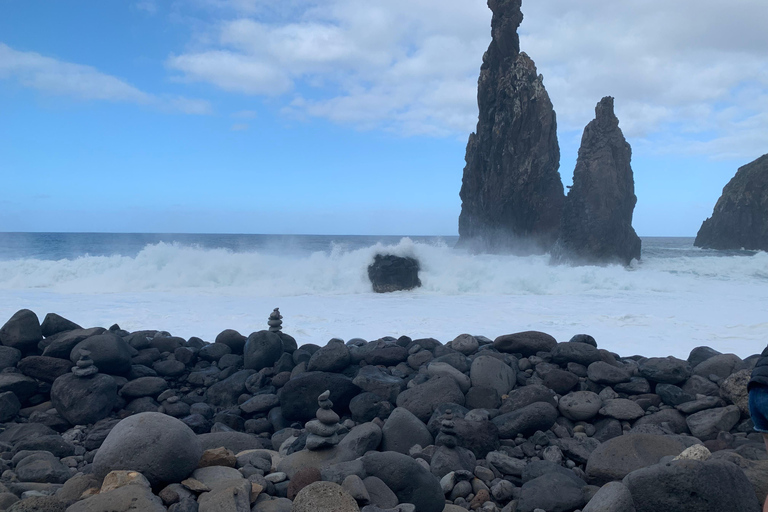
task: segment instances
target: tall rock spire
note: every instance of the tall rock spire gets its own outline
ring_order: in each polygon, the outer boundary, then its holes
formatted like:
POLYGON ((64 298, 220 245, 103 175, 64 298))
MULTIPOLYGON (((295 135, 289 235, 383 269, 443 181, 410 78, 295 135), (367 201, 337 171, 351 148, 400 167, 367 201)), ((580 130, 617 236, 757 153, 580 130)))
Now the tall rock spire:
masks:
POLYGON ((563 213, 560 238, 553 251, 553 261, 558 262, 569 261, 575 263, 618 263, 629 264, 631 260, 640 258, 641 242, 632 226, 633 211, 637 200, 634 191, 634 181, 631 166, 631 148, 624 137, 614 112, 614 97, 604 97, 596 106, 596 118, 587 125, 584 131, 573 178, 573 184, 566 198, 563 213))
POLYGON ((492 40, 483 58, 478 84, 479 117, 476 132, 470 135, 465 158, 466 162, 461 187, 462 210, 459 219, 460 245, 482 251, 528 253, 545 253, 557 238, 563 199, 563 186, 558 172, 560 156, 556 133, 556 116, 551 102, 533 61, 520 49, 517 29, 522 21, 521 0, 487 0, 492 13, 492 40))

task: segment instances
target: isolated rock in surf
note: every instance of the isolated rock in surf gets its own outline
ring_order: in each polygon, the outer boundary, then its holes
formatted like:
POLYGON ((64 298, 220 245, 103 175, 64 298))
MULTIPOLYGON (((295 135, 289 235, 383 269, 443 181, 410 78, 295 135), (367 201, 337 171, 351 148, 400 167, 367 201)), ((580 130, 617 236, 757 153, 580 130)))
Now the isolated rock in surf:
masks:
POLYGON ((368 276, 376 293, 384 293, 402 290, 409 290, 421 286, 421 282, 418 276, 420 267, 419 263, 416 259, 409 257, 401 257, 393 255, 388 255, 376 254, 374 261, 368 268, 368 276))
POLYGON ((725 250, 731 249, 736 250, 743 249, 768 251, 768 153, 754 161, 738 169, 737 173, 724 188, 721 196, 715 205, 712 217, 704 221, 693 244, 698 247, 725 250))
POLYGON ((478 251, 529 253, 543 253, 550 249, 557 238, 563 201, 563 186, 558 172, 560 155, 556 132, 556 114, 533 61, 519 47, 518 27, 522 21, 521 0, 488 0, 492 12, 492 40, 483 58, 478 84, 479 117, 476 132, 469 135, 461 191, 462 209, 459 219, 460 245, 478 251))
POLYGON ((637 200, 634 191, 634 181, 631 166, 631 147, 625 140, 614 112, 614 98, 605 96, 596 106, 596 118, 588 124, 584 131, 574 173, 573 184, 566 198, 563 213, 560 238, 553 251, 553 261, 558 262, 569 261, 575 263, 618 263, 629 264, 631 260, 640 258, 641 242, 632 226, 633 211, 637 200))

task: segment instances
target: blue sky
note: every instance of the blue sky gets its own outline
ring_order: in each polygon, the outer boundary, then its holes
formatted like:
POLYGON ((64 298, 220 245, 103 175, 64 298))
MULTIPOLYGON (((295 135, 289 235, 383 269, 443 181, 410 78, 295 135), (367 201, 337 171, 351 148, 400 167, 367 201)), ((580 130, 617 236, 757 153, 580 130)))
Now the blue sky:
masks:
MULTIPOLYGON (((0 0, 0 231, 221 232, 363 234, 456 234, 460 205, 459 192, 467 137, 477 121, 476 82, 482 55, 490 39, 490 12, 482 0, 289 0, 81 1, 0 0)), ((530 0, 523 3, 522 48, 535 60, 558 114, 562 181, 570 183, 581 133, 601 96, 614 95, 621 125, 632 147, 638 201, 633 224, 640 235, 694 235, 737 168, 768 151, 768 34, 762 25, 768 14, 765 0, 697 1, 627 0, 619 3, 606 0, 530 0)))

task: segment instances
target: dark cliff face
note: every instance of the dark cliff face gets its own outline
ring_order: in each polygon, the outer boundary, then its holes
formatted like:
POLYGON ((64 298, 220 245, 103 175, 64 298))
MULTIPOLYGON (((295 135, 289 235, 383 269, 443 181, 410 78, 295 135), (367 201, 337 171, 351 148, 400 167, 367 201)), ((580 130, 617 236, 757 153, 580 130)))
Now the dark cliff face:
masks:
POLYGON ((625 140, 614 112, 614 102, 612 97, 605 97, 596 106, 596 118, 587 125, 583 135, 574 174, 573 185, 566 198, 563 213, 560 238, 553 251, 554 262, 593 263, 618 263, 629 264, 631 260, 640 258, 641 241, 632 227, 633 211, 637 200, 634 191, 633 172, 631 168, 631 147, 625 140))
POLYGON ((737 173, 724 188, 721 196, 715 205, 712 217, 704 221, 693 244, 698 247, 724 250, 731 249, 744 249, 768 251, 768 153, 754 161, 738 169, 737 173))
POLYGON ((469 138, 461 190, 462 208, 459 220, 460 245, 483 251, 510 251, 518 253, 544 253, 550 248, 557 237, 563 200, 563 186, 558 172, 560 156, 556 133, 556 117, 551 102, 533 62, 526 54, 520 52, 517 30, 523 18, 520 0, 488 0, 492 13, 492 41, 483 58, 478 85, 479 118, 476 131, 469 138))

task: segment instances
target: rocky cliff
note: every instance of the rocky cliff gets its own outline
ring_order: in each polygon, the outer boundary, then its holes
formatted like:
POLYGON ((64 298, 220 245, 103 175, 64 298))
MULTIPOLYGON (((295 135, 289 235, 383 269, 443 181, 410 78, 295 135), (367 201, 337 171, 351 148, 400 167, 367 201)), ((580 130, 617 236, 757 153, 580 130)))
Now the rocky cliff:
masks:
POLYGON ((556 116, 551 102, 533 61, 520 50, 517 29, 522 21, 521 0, 488 0, 492 13, 492 41, 484 55, 478 82, 479 118, 476 131, 469 136, 461 190, 462 208, 459 220, 460 245, 483 251, 511 251, 519 253, 542 253, 548 250, 557 237, 563 200, 563 186, 558 172, 560 156, 556 133, 556 116))
POLYGON ((768 251, 768 153, 754 161, 738 169, 737 173, 725 187, 721 196, 715 205, 712 217, 704 221, 693 244, 698 247, 716 249, 747 249, 768 251))
POLYGON ((569 261, 575 263, 607 263, 618 262, 628 265, 631 260, 640 258, 641 241, 632 227, 633 211, 637 200, 634 191, 633 172, 630 165, 631 147, 625 140, 614 112, 614 98, 605 96, 596 106, 596 118, 588 124, 584 131, 573 178, 573 184, 565 200, 560 237, 553 251, 553 261, 558 262, 569 261))

